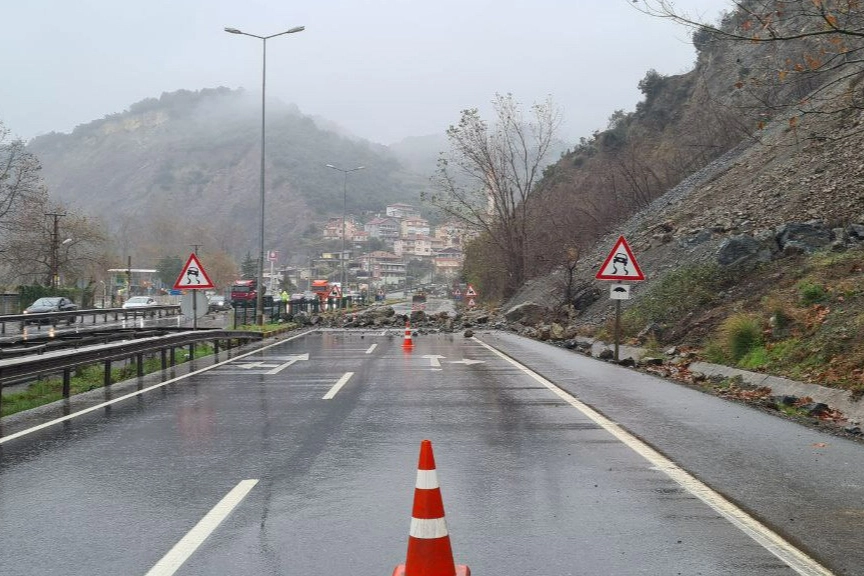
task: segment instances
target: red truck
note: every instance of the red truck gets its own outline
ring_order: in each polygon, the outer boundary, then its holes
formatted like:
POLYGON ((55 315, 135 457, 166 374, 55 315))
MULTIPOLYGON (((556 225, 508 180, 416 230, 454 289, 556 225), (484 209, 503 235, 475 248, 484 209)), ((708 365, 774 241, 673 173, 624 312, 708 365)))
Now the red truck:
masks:
MULTIPOLYGON (((253 306, 257 303, 257 279, 241 279, 233 282, 231 286, 230 299, 232 306, 237 307, 253 306)), ((272 296, 268 294, 265 288, 264 299, 264 305, 269 306, 272 302, 272 296)))

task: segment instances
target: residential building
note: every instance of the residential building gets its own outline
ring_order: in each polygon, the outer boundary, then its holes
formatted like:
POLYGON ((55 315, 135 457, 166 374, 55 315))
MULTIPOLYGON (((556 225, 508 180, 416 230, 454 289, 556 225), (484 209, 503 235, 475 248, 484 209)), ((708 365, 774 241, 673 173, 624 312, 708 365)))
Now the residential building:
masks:
MULTIPOLYGON (((324 240, 337 240, 342 239, 342 232, 343 226, 341 217, 333 217, 328 219, 323 231, 323 236, 324 240)), ((358 227, 352 216, 348 216, 345 220, 345 235, 347 239, 352 238, 358 227)))
POLYGON ((432 238, 428 236, 412 234, 394 241, 394 252, 397 256, 404 257, 430 257, 432 254, 432 238))
POLYGON ((385 218, 377 217, 364 225, 364 229, 371 238, 378 238, 387 241, 392 241, 398 239, 400 234, 399 220, 392 218, 385 218))
POLYGON ((387 216, 400 219, 407 218, 420 218, 420 213, 414 206, 403 203, 397 203, 386 206, 385 212, 387 216))
POLYGON ((370 253, 362 255, 359 259, 363 270, 368 271, 368 277, 374 286, 381 286, 397 285, 404 282, 406 273, 406 266, 404 261, 398 255, 383 251, 375 251, 370 253))
POLYGON ((430 236, 430 229, 429 222, 423 218, 415 217, 407 217, 402 220, 400 227, 401 237, 405 237, 415 235, 419 235, 430 236))

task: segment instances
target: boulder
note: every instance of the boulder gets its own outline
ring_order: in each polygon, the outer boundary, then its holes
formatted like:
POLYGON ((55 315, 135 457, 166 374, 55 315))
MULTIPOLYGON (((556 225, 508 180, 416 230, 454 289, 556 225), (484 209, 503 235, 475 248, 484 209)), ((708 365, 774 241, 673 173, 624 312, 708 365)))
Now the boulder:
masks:
POLYGON ((723 241, 718 250, 717 257, 717 262, 722 266, 737 266, 761 262, 765 262, 771 260, 771 253, 770 249, 764 246, 756 239, 748 235, 736 235, 730 237, 723 241))
POLYGON ((816 221, 805 223, 797 223, 793 222, 784 224, 776 229, 775 236, 780 249, 785 253, 796 252, 810 253, 828 245, 835 239, 833 232, 822 224, 816 221))
POLYGON ((524 324, 537 324, 546 316, 547 312, 546 308, 538 304, 529 301, 515 306, 506 311, 504 315, 507 321, 512 322, 520 322, 524 324))

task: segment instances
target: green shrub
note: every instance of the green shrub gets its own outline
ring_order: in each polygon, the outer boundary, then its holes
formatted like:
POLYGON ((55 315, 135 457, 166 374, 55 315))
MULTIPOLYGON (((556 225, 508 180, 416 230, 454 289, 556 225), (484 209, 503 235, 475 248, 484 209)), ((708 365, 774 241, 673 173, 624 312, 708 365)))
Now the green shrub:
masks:
POLYGON ((754 350, 762 347, 762 333, 760 323, 751 316, 744 314, 736 314, 726 319, 721 326, 719 336, 720 346, 730 360, 737 363, 749 353, 754 350))
POLYGON ((797 285, 801 302, 804 306, 809 306, 823 301, 827 298, 828 294, 823 285, 804 280, 797 285))

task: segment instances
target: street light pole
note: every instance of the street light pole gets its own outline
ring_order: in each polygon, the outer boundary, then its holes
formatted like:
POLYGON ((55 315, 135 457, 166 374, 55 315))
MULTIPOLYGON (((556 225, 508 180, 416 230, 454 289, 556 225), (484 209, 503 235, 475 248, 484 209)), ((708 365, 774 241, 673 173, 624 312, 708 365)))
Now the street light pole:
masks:
POLYGON ((345 247, 346 225, 347 186, 348 173, 364 169, 366 166, 361 166, 350 169, 345 169, 339 168, 331 164, 327 164, 326 167, 342 172, 344 176, 343 185, 343 200, 342 223, 342 237, 340 257, 341 270, 340 297, 340 308, 343 302, 345 287, 345 247))
POLYGON ((262 78, 261 135, 260 174, 260 215, 259 238, 259 251, 256 296, 256 321, 259 326, 263 326, 264 322, 263 303, 264 279, 264 257, 265 247, 264 243, 265 211, 265 129, 266 107, 266 41, 277 36, 299 32, 305 30, 305 26, 298 26, 285 31, 267 36, 261 36, 244 32, 234 28, 227 27, 223 29, 228 33, 248 36, 262 40, 262 78))

